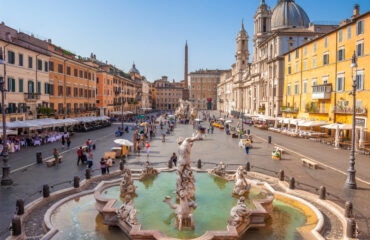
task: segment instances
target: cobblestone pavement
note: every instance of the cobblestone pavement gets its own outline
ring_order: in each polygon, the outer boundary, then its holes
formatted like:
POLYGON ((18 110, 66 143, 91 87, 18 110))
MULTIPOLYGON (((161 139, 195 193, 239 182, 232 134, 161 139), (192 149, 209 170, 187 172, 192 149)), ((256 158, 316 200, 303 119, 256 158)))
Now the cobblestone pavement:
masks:
MULTIPOLYGON (((359 190, 344 190, 343 185, 346 177, 341 171, 345 172, 347 167, 349 152, 343 150, 335 151, 329 146, 302 139, 297 139, 251 128, 251 133, 256 136, 251 152, 247 155, 244 150, 238 147, 238 140, 226 135, 224 131, 216 128, 214 134, 206 135, 203 141, 195 142, 192 151, 193 166, 197 160, 201 158, 205 168, 211 168, 221 161, 225 162, 229 168, 235 169, 240 164, 244 165, 248 160, 251 164, 253 171, 275 176, 280 169, 284 169, 287 176, 294 176, 298 184, 298 188, 314 192, 322 185, 326 186, 330 194, 329 198, 343 207, 345 200, 351 200, 354 204, 357 219, 359 223, 362 236, 369 237, 368 220, 370 213, 370 185, 358 181, 359 190), (301 153, 334 168, 322 166, 316 170, 303 167, 300 160, 302 158, 301 153), (284 153, 282 160, 278 161, 271 159, 271 153, 275 143, 293 149, 284 153), (269 144, 265 141, 268 135, 272 136, 273 144, 269 144)), ((64 154, 63 163, 57 168, 48 168, 44 165, 34 165, 12 174, 15 184, 10 187, 2 187, 0 195, 1 230, 8 226, 11 216, 15 209, 15 199, 26 198, 26 203, 41 196, 39 192, 31 196, 29 195, 41 189, 43 184, 54 184, 66 180, 72 180, 74 175, 84 176, 85 166, 76 166, 76 152, 73 150, 64 154)), ((148 160, 155 166, 166 166, 173 152, 177 152, 177 144, 176 140, 178 136, 186 137, 191 136, 193 129, 191 125, 182 125, 178 124, 173 133, 166 137, 166 142, 162 143, 159 134, 151 141, 151 149, 149 159, 143 150, 138 156, 134 154, 126 160, 129 167, 138 168, 148 160)), ((95 164, 93 168, 97 168, 99 158, 114 145, 113 141, 114 137, 113 132, 118 125, 113 125, 112 127, 75 136, 71 139, 75 147, 85 142, 86 138, 97 139, 97 149, 95 153, 95 164)), ((17 153, 12 156, 11 161, 17 157, 22 160, 17 154, 23 154, 23 158, 29 155, 31 164, 35 159, 35 154, 37 150, 32 149, 17 153)), ((365 169, 360 169, 357 176, 365 180, 370 179, 365 169)), ((370 161, 368 157, 361 156, 356 166, 367 167, 366 158, 370 161)), ((52 191, 70 186, 70 182, 54 187, 52 191)), ((126 134, 125 138, 132 139, 132 133, 126 134)), ((45 150, 45 154, 49 151, 53 146, 45 150)), ((116 163, 113 169, 119 167, 116 163)))

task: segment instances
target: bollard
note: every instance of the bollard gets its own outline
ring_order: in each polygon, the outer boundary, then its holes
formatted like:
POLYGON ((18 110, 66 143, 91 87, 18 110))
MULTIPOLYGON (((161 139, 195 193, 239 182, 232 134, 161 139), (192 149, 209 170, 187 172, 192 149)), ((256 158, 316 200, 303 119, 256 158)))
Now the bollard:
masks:
POLYGON ((168 161, 168 168, 171 169, 172 169, 173 165, 173 163, 171 159, 168 161))
POLYGON ((73 184, 74 188, 79 188, 80 186, 80 178, 77 176, 76 175, 73 179, 73 184))
POLYGON ((91 177, 91 168, 90 170, 89 168, 85 170, 85 177, 86 179, 90 179, 91 177))
POLYGON ((250 163, 249 160, 246 164, 246 168, 245 166, 246 171, 250 171, 250 163))
POLYGON ((270 136, 268 136, 268 143, 271 144, 271 141, 272 137, 270 136))
POLYGON ((36 154, 36 158, 37 164, 41 164, 42 162, 42 153, 41 152, 37 152, 36 154))
POLYGON ((24 213, 24 201, 22 199, 18 199, 16 202, 16 214, 19 215, 23 215, 24 213))
POLYGON ((284 170, 280 170, 279 173, 279 179, 280 181, 284 181, 285 179, 285 175, 284 170))
POLYGON ((12 228, 12 234, 13 236, 17 236, 21 235, 22 231, 21 223, 21 219, 20 216, 16 215, 14 215, 12 219, 11 230, 12 228))
POLYGON ((323 200, 327 199, 326 198, 326 188, 323 186, 321 186, 319 190, 320 192, 320 197, 319 198, 323 200))
POLYGON ((46 198, 50 196, 50 189, 49 185, 45 184, 44 186, 43 184, 43 191, 42 189, 43 193, 43 197, 46 198))
POLYGON ((202 163, 201 159, 198 159, 197 165, 198 169, 201 169, 202 167, 202 163))
POLYGON ((250 135, 250 129, 247 129, 247 134, 250 135))
POLYGON ((350 218, 348 219, 347 220, 347 237, 350 238, 355 238, 356 236, 356 223, 354 219, 350 218))
POLYGON ((119 167, 122 172, 124 169, 124 163, 121 159, 120 164, 120 166, 119 167))
POLYGON ((351 202, 349 201, 348 200, 345 204, 345 217, 350 218, 354 217, 353 216, 353 206, 351 202))
POLYGON ((295 189, 295 181, 294 177, 291 177, 289 181, 289 189, 295 189))

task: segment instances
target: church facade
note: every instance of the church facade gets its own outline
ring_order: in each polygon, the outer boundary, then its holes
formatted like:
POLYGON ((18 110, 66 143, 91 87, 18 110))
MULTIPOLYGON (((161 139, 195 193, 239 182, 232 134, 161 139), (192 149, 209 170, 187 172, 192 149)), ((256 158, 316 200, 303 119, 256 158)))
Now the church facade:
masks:
POLYGON ((220 79, 220 83, 217 88, 218 100, 218 110, 235 114, 245 113, 248 114, 260 114, 270 116, 281 116, 281 109, 283 100, 284 78, 284 54, 289 51, 303 44, 338 27, 334 25, 316 25, 311 23, 307 14, 294 0, 279 0, 273 10, 266 4, 264 0, 261 1, 254 16, 253 50, 252 61, 249 63, 249 51, 248 47, 249 35, 245 30, 243 22, 236 39, 236 61, 232 66, 231 71, 224 73, 220 79))

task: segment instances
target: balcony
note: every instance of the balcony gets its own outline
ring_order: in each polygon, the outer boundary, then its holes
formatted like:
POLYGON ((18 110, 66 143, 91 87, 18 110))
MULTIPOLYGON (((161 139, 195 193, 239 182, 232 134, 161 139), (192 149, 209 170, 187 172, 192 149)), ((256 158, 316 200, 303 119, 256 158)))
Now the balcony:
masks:
MULTIPOLYGON (((339 106, 337 106, 333 108, 333 113, 338 114, 348 115, 352 115, 353 113, 353 108, 349 107, 339 106)), ((355 113, 356 111, 356 115, 367 115, 367 108, 365 107, 357 107, 355 113)))
POLYGON ((310 108, 306 108, 305 111, 306 113, 313 114, 328 114, 328 112, 325 112, 327 111, 321 109, 317 107, 308 107, 310 108))
POLYGON ((299 108, 292 107, 282 106, 280 109, 281 112, 290 113, 297 113, 299 112, 299 108))
POLYGON ((40 93, 24 93, 24 97, 25 101, 38 101, 36 100, 40 99, 40 93))
POLYGON ((330 99, 331 97, 332 88, 332 84, 325 84, 321 85, 318 85, 312 86, 312 99, 330 99))

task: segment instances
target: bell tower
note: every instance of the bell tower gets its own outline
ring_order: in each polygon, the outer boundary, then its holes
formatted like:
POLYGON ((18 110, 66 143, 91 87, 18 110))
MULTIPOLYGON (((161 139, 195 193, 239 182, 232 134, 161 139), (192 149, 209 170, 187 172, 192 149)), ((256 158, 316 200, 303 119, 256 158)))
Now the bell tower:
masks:
POLYGON ((237 72, 241 72, 241 71, 245 70, 248 65, 249 57, 248 43, 249 37, 245 29, 244 28, 244 22, 242 21, 241 29, 240 30, 236 39, 236 56, 235 54, 236 60, 236 68, 237 72))
POLYGON ((256 48, 262 40, 263 41, 271 32, 271 23, 272 11, 271 11, 269 6, 265 3, 265 0, 261 0, 257 10, 254 16, 254 34, 253 41, 254 45, 253 60, 256 60, 255 57, 257 50, 256 48))

